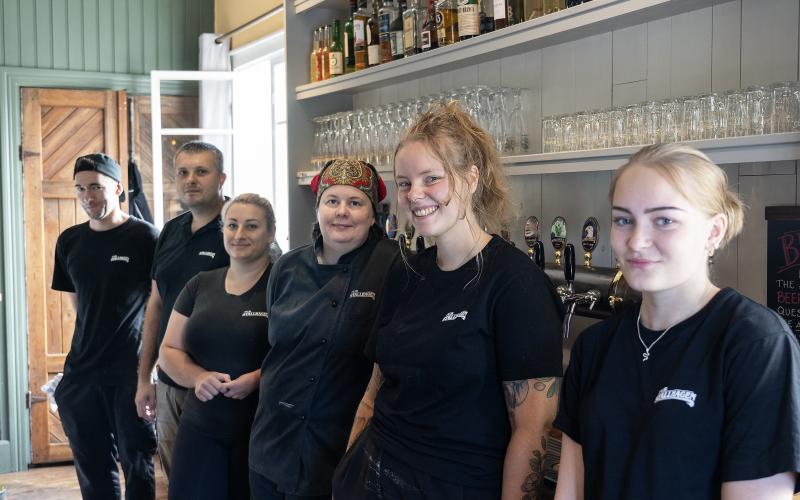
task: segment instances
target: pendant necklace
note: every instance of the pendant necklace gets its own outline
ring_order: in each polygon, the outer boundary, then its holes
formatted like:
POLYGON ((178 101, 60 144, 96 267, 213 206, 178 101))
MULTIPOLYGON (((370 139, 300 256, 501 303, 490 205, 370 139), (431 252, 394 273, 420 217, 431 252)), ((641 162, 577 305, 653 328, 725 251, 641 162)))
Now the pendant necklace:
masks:
POLYGON ((641 311, 640 309, 637 319, 637 334, 640 341, 645 350, 642 354, 642 363, 646 362, 650 356, 650 351, 657 342, 671 329, 674 324, 669 327, 662 332, 649 346, 645 343, 641 335, 640 329, 641 319, 641 311))

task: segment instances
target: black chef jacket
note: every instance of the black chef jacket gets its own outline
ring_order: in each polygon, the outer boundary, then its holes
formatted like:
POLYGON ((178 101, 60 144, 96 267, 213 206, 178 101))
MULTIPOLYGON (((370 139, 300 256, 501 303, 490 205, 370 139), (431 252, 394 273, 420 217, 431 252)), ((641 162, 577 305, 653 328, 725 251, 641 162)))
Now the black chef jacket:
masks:
POLYGON ((374 231, 364 245, 340 258, 336 265, 318 265, 314 246, 308 245, 287 253, 275 263, 267 288, 267 308, 269 316, 269 342, 271 347, 262 365, 259 404, 252 430, 249 460, 251 469, 275 483, 283 493, 308 496, 330 494, 332 475, 345 450, 357 407, 371 375, 373 363, 364 355, 364 348, 377 313, 387 271, 400 254, 396 242, 380 239, 374 231))
MULTIPOLYGON (((212 270, 229 265, 229 257, 223 246, 221 217, 218 216, 192 234, 191 226, 193 216, 191 212, 185 212, 169 221, 164 227, 157 243, 151 277, 156 283, 163 305, 161 319, 158 332, 158 341, 157 346, 161 346, 166 330, 167 324, 177 298, 189 280, 200 272, 212 270)), ((180 387, 159 368, 158 378, 172 387, 180 387)))

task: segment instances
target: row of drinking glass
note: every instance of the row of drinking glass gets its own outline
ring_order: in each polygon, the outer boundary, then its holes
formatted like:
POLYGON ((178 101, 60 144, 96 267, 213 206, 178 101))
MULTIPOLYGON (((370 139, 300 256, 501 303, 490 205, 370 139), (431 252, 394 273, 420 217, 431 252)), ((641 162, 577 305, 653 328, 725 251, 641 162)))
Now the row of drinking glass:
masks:
POLYGON ((764 86, 755 86, 744 89, 648 102, 621 107, 544 118, 542 126, 542 143, 544 153, 593 149, 657 143, 719 138, 785 132, 800 131, 800 82, 782 82, 764 86))
POLYGON ((501 155, 528 154, 529 146, 528 128, 525 119, 523 89, 501 87, 469 86, 422 97, 365 109, 342 112, 313 118, 315 126, 312 165, 317 170, 329 159, 342 157, 364 159, 377 167, 392 165, 394 151, 403 134, 423 112, 436 102, 445 103, 455 101, 483 128, 495 139, 496 146, 501 155))

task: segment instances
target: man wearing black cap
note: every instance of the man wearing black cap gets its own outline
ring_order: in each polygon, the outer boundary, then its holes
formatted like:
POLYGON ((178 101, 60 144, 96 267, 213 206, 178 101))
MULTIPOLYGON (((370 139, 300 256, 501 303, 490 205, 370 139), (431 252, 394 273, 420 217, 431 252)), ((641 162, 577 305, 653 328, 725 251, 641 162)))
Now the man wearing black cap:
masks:
POLYGON ((140 334, 144 310, 150 290, 149 276, 158 232, 151 224, 129 216, 120 209, 120 201, 124 198, 120 166, 106 154, 91 154, 76 159, 74 177, 77 199, 89 218, 87 222, 70 227, 60 234, 56 245, 52 289, 67 293, 76 312, 75 329, 71 346, 64 365, 64 375, 55 394, 63 427, 72 450, 83 499, 110 499, 120 497, 117 458, 121 462, 125 478, 125 496, 129 499, 151 499, 155 497, 153 458, 156 448, 154 425, 139 417, 134 403, 140 334))
POLYGON ((226 178, 222 152, 211 143, 192 141, 181 145, 174 157, 176 188, 180 201, 189 210, 167 222, 162 231, 156 247, 152 272, 151 294, 147 306, 142 334, 142 345, 136 401, 137 410, 142 418, 157 418, 158 451, 165 474, 170 477, 173 447, 187 389, 172 381, 163 371, 159 369, 157 387, 152 383, 152 373, 174 304, 187 282, 199 272, 212 270, 229 265, 229 257, 223 246, 220 212, 225 201, 221 191, 226 178))

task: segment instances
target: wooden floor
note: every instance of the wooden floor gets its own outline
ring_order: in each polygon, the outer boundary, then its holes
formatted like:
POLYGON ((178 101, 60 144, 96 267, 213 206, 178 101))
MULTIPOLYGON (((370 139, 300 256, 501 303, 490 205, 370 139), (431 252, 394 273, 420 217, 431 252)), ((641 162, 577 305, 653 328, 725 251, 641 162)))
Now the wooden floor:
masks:
MULTIPOLYGON (((37 467, 32 468, 24 472, 4 474, 0 474, 0 485, 4 485, 7 490, 7 496, 9 500, 80 500, 81 496, 74 465, 68 464, 37 467)), ((161 500, 167 498, 167 490, 166 481, 160 465, 156 458, 156 499, 161 500)), ((124 490, 124 480, 120 471, 120 481, 124 490)))

